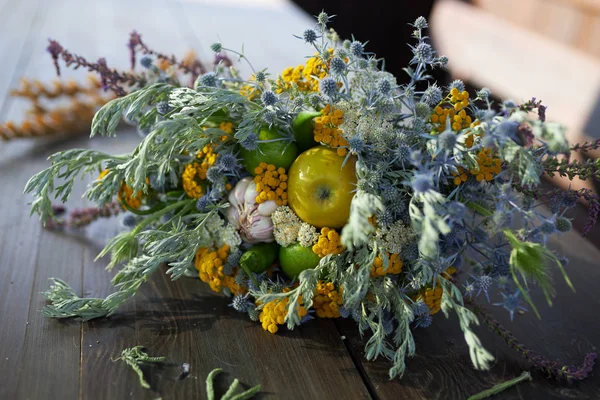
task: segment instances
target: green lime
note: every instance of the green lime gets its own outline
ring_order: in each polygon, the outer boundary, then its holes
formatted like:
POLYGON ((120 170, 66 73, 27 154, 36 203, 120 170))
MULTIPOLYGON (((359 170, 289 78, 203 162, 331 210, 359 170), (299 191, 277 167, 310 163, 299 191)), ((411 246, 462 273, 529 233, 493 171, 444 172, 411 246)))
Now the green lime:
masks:
MULTIPOLYGON (((271 142, 259 143, 255 150, 240 149, 240 154, 242 158, 242 164, 250 174, 255 175, 254 169, 262 162, 269 164, 273 164, 277 167, 288 169, 298 155, 298 147, 296 143, 285 140, 276 140, 271 142)), ((258 135, 258 141, 264 141, 278 139, 285 137, 281 133, 274 129, 262 128, 258 135)))
POLYGON ((241 256, 240 261, 240 265, 244 270, 248 270, 255 273, 260 273, 264 271, 276 261, 279 245, 275 242, 270 243, 259 243, 254 245, 241 256))
POLYGON ((314 139, 314 118, 321 115, 321 112, 301 111, 292 122, 292 129, 300 152, 302 152, 317 145, 317 143, 314 139))
POLYGON ((314 253, 310 247, 305 247, 298 243, 296 243, 286 247, 280 247, 279 252, 279 262, 282 270, 289 278, 293 279, 299 276, 300 273, 305 270, 314 268, 320 263, 320 257, 314 253))

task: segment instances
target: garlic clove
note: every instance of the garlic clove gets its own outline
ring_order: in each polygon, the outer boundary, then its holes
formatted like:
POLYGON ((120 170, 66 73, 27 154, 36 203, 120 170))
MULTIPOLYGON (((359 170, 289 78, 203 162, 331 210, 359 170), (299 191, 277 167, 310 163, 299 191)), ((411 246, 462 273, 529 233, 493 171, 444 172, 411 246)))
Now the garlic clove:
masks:
POLYGON ((245 194, 247 190, 250 183, 254 183, 250 177, 246 177, 239 181, 236 185, 234 189, 230 193, 228 198, 229 202, 232 206, 238 207, 242 205, 245 199, 245 194))
POLYGON ((257 210, 259 215, 268 217, 275 211, 278 206, 275 201, 271 200, 269 200, 258 205, 258 210, 257 210))

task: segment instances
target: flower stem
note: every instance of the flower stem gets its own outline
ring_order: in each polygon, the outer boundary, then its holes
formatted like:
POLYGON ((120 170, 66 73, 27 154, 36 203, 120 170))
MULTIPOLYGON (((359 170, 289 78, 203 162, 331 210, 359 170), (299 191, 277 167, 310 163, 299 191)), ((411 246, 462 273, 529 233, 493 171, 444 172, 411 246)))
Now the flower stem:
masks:
POLYGON ((467 303, 480 320, 482 320, 489 328, 493 332, 499 335, 505 341, 507 345, 520 354, 536 368, 557 380, 565 380, 569 382, 584 380, 591 373, 597 357, 597 353, 593 352, 589 353, 585 356, 582 364, 578 366, 562 366, 556 361, 552 361, 536 353, 517 340, 513 334, 501 325, 499 321, 493 319, 486 309, 471 301, 467 303))
POLYGON ((526 380, 531 382, 532 378, 531 375, 528 371, 524 371, 520 376, 496 385, 491 388, 476 394, 469 397, 468 400, 479 400, 487 398, 497 394, 517 384, 526 380))
POLYGON ((144 227, 160 218, 165 214, 170 211, 194 202, 195 202, 195 199, 185 199, 174 203, 159 210, 154 214, 145 219, 138 224, 132 231, 132 236, 134 236, 141 232, 144 227))

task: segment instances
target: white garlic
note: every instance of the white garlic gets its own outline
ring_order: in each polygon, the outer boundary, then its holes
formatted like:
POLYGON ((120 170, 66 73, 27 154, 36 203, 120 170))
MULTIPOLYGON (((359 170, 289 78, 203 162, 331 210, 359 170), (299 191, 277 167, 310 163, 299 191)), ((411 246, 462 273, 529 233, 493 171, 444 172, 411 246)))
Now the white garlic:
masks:
POLYGON ((271 242, 274 240, 273 231, 273 224, 270 216, 277 207, 277 205, 274 201, 270 200, 260 204, 256 202, 257 193, 255 184, 252 177, 246 177, 239 181, 229 195, 228 200, 230 205, 225 212, 228 221, 238 230, 243 241, 252 244, 260 242, 271 242))

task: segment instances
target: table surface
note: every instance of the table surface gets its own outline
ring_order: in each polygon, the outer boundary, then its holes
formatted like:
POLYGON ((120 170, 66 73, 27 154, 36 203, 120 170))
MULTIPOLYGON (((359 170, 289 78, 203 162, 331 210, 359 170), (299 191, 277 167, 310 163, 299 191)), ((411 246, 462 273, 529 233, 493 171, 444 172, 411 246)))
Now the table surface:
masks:
MULTIPOLYGON (((456 320, 437 315, 432 328, 416 331, 417 355, 408 361, 407 372, 402 380, 387 380, 387 361, 365 362, 363 355, 364 342, 351 321, 317 319, 295 330, 272 335, 228 306, 229 299, 211 292, 206 285, 193 278, 172 282, 163 274, 158 274, 130 301, 111 318, 85 323, 44 319, 38 311, 46 304, 41 292, 47 288, 49 277, 61 277, 82 295, 102 297, 112 292, 105 260, 94 261, 95 255, 117 225, 99 224, 78 235, 45 231, 36 217, 29 217, 28 197, 21 194, 27 178, 47 166, 46 156, 64 148, 87 147, 118 153, 133 148, 140 139, 134 131, 121 130, 116 139, 82 137, 59 141, 22 141, 0 145, 0 270, 0 399, 151 398, 196 398, 204 396, 204 380, 209 371, 219 366, 228 373, 217 384, 222 389, 237 376, 246 387, 262 384, 261 398, 296 399, 430 399, 463 398, 520 374, 530 366, 484 327, 478 329, 482 340, 497 359, 491 371, 479 372, 471 367, 466 346, 456 320), (176 367, 155 370, 153 381, 158 393, 140 388, 134 373, 123 364, 113 362, 122 349, 140 344, 148 348, 151 355, 163 355, 175 363, 189 363, 192 371, 188 379, 175 381, 176 367)), ((292 37, 312 22, 294 6, 282 1, 257 0, 249 2, 121 0, 91 2, 44 0, 20 1, 0 0, 0 121, 19 117, 25 105, 7 95, 21 75, 49 80, 55 74, 45 50, 48 37, 56 38, 71 50, 95 58, 106 55, 109 62, 125 68, 128 60, 125 44, 130 30, 136 29, 152 47, 180 55, 192 47, 206 58, 210 54, 208 46, 218 38, 230 48, 239 48, 245 40, 245 50, 259 69, 268 65, 275 71, 301 62, 308 49, 292 37)), ((571 293, 560 279, 555 279, 559 295, 551 308, 544 305, 540 294, 535 294, 543 320, 538 320, 530 313, 516 316, 512 323, 504 311, 494 308, 494 314, 533 350, 569 365, 580 363, 584 355, 600 346, 598 314, 600 299, 595 293, 600 280, 599 251, 588 241, 572 231, 549 244, 563 251, 571 260, 568 271, 578 293, 571 293)), ((523 398, 600 398, 600 373, 596 370, 586 382, 561 387, 535 371, 533 381, 511 388, 498 397, 510 399, 523 398)), ((87 201, 79 198, 87 182, 81 181, 68 207, 85 206, 87 201)), ((82 78, 82 73, 65 72, 82 78)))

